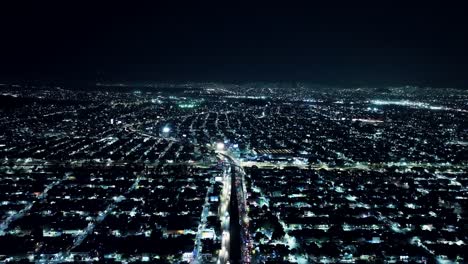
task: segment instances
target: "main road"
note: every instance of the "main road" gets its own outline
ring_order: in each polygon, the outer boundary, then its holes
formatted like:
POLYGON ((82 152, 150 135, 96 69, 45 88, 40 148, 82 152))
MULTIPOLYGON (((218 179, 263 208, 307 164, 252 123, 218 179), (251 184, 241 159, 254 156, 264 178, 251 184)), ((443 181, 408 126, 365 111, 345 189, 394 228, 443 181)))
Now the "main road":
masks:
POLYGON ((239 162, 230 155, 227 151, 222 151, 221 154, 229 161, 231 168, 231 196, 229 209, 230 215, 230 263, 250 263, 250 258, 251 244, 250 235, 248 229, 247 203, 246 202, 244 178, 244 172, 239 162))
POLYGON ((230 263, 237 264, 241 263, 242 256, 241 252, 242 244, 240 235, 241 233, 241 229, 239 213, 239 201, 238 203, 236 180, 237 169, 235 165, 231 164, 231 190, 229 211, 230 213, 230 263))

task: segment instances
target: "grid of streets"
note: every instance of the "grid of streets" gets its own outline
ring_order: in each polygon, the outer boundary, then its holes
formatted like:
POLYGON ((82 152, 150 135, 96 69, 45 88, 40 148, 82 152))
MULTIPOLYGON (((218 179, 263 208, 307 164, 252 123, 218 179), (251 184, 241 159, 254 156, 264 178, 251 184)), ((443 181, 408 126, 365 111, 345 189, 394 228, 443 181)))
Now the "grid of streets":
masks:
POLYGON ((0 262, 71 263, 337 263, 405 262, 414 263, 465 263, 468 246, 467 218, 468 198, 468 92, 463 90, 411 87, 364 88, 356 89, 319 87, 304 83, 257 83, 235 84, 209 83, 160 83, 148 85, 103 84, 72 91, 65 87, 39 87, 11 84, 0 85, 0 262))

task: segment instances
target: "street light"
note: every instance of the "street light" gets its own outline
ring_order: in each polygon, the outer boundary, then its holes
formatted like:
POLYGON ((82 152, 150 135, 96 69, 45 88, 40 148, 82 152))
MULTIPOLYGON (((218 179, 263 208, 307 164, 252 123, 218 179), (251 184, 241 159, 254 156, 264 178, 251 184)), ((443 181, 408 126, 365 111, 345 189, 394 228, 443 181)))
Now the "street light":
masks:
POLYGON ((162 132, 165 133, 169 133, 171 131, 170 127, 166 126, 164 128, 163 126, 162 132))
POLYGON ((219 151, 220 151, 224 150, 225 146, 226 145, 222 142, 218 142, 216 145, 216 149, 219 151))

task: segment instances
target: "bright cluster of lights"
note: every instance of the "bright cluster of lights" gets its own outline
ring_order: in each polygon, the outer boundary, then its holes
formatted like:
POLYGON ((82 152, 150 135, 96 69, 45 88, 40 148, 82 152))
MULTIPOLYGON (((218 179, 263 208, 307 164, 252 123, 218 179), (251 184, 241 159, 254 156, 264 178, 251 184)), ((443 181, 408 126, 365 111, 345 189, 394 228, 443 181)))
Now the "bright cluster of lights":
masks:
POLYGON ((198 106, 197 104, 179 104, 178 106, 181 108, 194 108, 198 106))
POLYGON ((435 110, 447 110, 461 112, 468 112, 467 110, 463 109, 452 108, 441 106, 434 106, 427 103, 420 102, 416 102, 405 100, 372 100, 371 103, 377 105, 391 105, 406 106, 424 109, 435 110))
POLYGON ((418 102, 414 102, 406 100, 372 100, 371 102, 372 104, 381 105, 390 105, 409 106, 425 108, 430 106, 426 103, 418 102))
POLYGON ((216 150, 220 151, 224 150, 225 146, 226 145, 222 142, 218 142, 216 145, 216 150))

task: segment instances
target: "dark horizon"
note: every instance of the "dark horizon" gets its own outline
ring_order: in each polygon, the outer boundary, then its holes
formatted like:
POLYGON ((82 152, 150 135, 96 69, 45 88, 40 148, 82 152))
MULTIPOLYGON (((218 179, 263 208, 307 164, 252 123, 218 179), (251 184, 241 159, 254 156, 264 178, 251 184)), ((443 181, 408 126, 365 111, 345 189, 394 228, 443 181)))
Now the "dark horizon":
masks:
POLYGON ((161 5, 112 5, 74 6, 37 4, 26 6, 4 6, 5 15, 1 17, 3 37, 1 55, 0 81, 72 83, 90 83, 102 81, 119 82, 183 81, 220 81, 231 82, 266 81, 306 81, 325 85, 374 86, 416 85, 420 86, 468 88, 468 54, 466 48, 468 40, 463 6, 447 6, 414 3, 403 5, 393 4, 379 5, 350 4, 333 6, 317 5, 273 6, 251 5, 247 7, 184 5, 175 6, 161 5))

